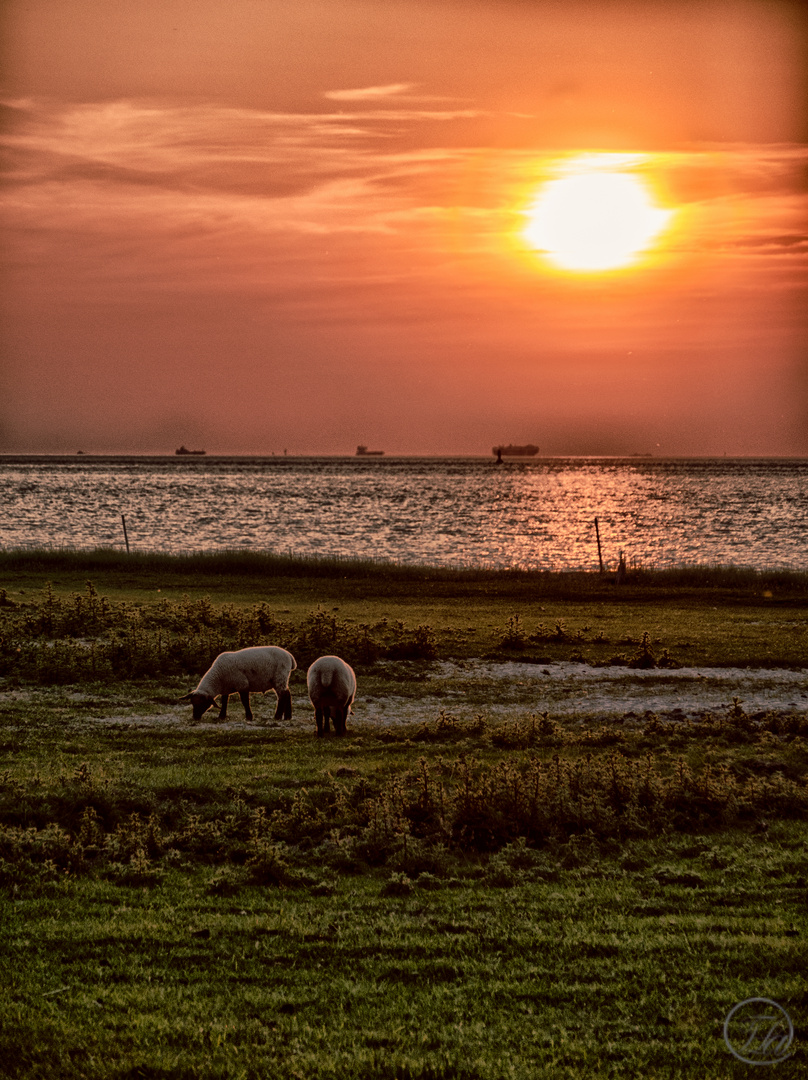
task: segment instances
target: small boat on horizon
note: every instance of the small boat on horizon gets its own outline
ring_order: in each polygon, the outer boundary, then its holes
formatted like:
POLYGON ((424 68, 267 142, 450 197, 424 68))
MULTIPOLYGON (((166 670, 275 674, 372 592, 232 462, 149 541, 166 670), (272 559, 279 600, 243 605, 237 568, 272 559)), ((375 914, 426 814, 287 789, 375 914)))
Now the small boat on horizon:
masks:
POLYGON ((175 451, 175 455, 182 456, 198 456, 205 455, 206 451, 203 449, 189 449, 182 445, 177 449, 175 451))
POLYGON ((384 452, 383 450, 369 450, 366 445, 357 445, 356 456, 383 456, 384 452))

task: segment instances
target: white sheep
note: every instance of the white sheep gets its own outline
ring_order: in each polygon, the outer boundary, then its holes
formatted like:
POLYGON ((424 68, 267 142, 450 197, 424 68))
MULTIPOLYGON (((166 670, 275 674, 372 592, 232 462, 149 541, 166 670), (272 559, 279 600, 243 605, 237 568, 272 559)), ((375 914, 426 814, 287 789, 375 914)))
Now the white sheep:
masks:
POLYGON ((309 668, 307 674, 307 684, 310 700, 315 709, 315 715, 318 737, 330 729, 330 718, 334 721, 335 734, 341 735, 345 734, 347 716, 351 709, 356 692, 356 678, 353 669, 339 657, 330 655, 318 658, 309 668))
POLYGON ((215 698, 221 694, 221 704, 218 720, 226 719, 229 694, 238 692, 245 711, 245 718, 249 723, 253 718, 249 698, 250 692, 263 693, 273 689, 279 698, 274 719, 291 719, 291 695, 288 684, 291 672, 298 667, 294 658, 286 649, 274 646, 258 646, 219 654, 194 691, 184 696, 180 701, 191 701, 193 709, 193 719, 197 722, 215 703, 215 698))

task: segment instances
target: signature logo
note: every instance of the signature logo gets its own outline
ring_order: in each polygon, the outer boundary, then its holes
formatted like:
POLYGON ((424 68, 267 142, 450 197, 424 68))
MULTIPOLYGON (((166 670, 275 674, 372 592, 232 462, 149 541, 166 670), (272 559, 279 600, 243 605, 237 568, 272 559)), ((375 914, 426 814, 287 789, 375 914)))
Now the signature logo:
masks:
POLYGON ((727 1047, 735 1057, 746 1064, 755 1065, 775 1064, 791 1056, 789 1051, 794 1035, 793 1025, 787 1012, 776 1002, 767 998, 749 998, 735 1005, 726 1017, 724 1025, 724 1037, 727 1047))

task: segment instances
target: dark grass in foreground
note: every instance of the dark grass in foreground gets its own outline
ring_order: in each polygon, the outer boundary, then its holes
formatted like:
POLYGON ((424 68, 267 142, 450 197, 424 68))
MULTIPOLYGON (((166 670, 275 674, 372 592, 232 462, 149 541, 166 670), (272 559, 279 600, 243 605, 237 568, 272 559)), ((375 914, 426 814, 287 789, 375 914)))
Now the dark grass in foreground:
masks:
POLYGON ((418 879, 409 889, 369 877, 342 880, 330 894, 316 889, 244 887, 228 895, 205 870, 170 873, 158 889, 79 881, 25 902, 6 903, 0 930, 3 992, 0 998, 0 1059, 5 1077, 99 1080, 242 1078, 284 1080, 604 1080, 609 1077, 712 1079, 747 1075, 723 1044, 722 1024, 732 1006, 753 994, 780 1001, 796 1024, 796 1057, 775 1067, 780 1080, 804 1076, 806 1027, 804 885, 804 834, 779 827, 769 839, 755 842, 734 838, 632 845, 621 856, 575 862, 547 880, 537 875, 503 886, 418 879), (702 876, 698 888, 686 881, 684 867, 702 876))
POLYGON ((505 848, 535 867, 556 867, 570 844, 608 845, 674 834, 711 834, 733 829, 766 831, 772 821, 808 821, 808 717, 771 714, 751 719, 738 707, 728 715, 665 723, 650 715, 640 726, 562 724, 547 716, 491 725, 481 717, 464 723, 444 712, 433 722, 320 741, 309 734, 256 729, 232 730, 104 726, 84 715, 105 711, 101 696, 66 709, 56 706, 37 713, 26 703, 3 705, 0 786, 0 888, 35 891, 43 881, 87 875, 155 885, 171 867, 198 864, 221 868, 229 883, 286 885, 385 868, 408 875, 427 873, 444 878, 478 870, 505 848))
MULTIPOLYGON (((0 551, 0 575, 18 573, 122 573, 146 576, 163 575, 193 578, 218 577, 359 580, 394 588, 428 584, 437 590, 482 587, 508 592, 529 589, 532 593, 550 596, 587 597, 605 590, 614 595, 614 575, 607 573, 478 568, 448 568, 390 563, 381 560, 332 557, 299 557, 291 554, 249 551, 234 551, 169 554, 149 552, 124 553, 114 549, 77 550, 20 548, 0 551)), ((620 589, 654 593, 699 590, 754 593, 775 592, 781 595, 808 596, 808 571, 760 571, 744 568, 696 565, 670 569, 639 569, 632 571, 620 589)))
MULTIPOLYGON (((0 890, 0 1060, 7 1077, 109 1080, 211 1078, 478 1080, 632 1077, 735 1078, 739 1069, 722 1042, 722 1021, 734 1004, 751 996, 768 996, 785 1006, 797 1026, 799 1057, 777 1066, 777 1076, 796 1079, 804 1065, 808 912, 808 829, 775 800, 722 820, 732 802, 719 793, 638 830, 596 835, 567 788, 544 837, 511 840, 513 823, 498 816, 521 764, 544 760, 550 773, 594 758, 611 771, 616 732, 585 733, 511 725, 489 731, 440 721, 388 739, 318 740, 259 732, 106 730, 77 720, 26 724, 21 710, 6 718, 2 807, 5 887, 0 890), (432 830, 424 807, 437 805, 443 775, 445 818, 470 803, 485 814, 485 830, 432 830)), ((705 756, 731 762, 738 780, 804 772, 805 754, 799 733, 772 744, 766 724, 716 722, 711 730, 639 730, 621 743, 627 766, 653 743, 659 772, 675 750, 703 776, 705 756)))
POLYGON ((227 1078, 544 1080, 619 1077, 732 1078, 740 1071, 722 1041, 722 1021, 733 1005, 751 996, 770 997, 785 1006, 797 1027, 797 1057, 775 1067, 786 1080, 802 1075, 805 1062, 808 882, 805 717, 746 717, 740 709, 697 725, 648 721, 636 728, 563 725, 544 717, 496 726, 444 716, 415 728, 323 740, 266 729, 138 728, 98 723, 108 689, 90 695, 13 699, 2 706, 2 887, 0 891, 0 1072, 13 1080, 105 1080, 227 1078), (543 776, 542 821, 531 819, 527 779, 543 776), (660 802, 642 805, 649 781, 660 802))

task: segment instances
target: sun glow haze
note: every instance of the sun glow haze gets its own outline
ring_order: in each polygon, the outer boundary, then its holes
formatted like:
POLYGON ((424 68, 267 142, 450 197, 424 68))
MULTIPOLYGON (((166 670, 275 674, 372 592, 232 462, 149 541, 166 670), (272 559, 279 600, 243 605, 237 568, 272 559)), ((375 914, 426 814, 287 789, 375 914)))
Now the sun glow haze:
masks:
POLYGON ((565 162, 562 175, 545 183, 526 213, 529 221, 522 234, 532 249, 543 254, 556 266, 564 270, 583 272, 600 272, 632 266, 655 243, 672 219, 673 211, 655 206, 650 191, 642 178, 620 168, 621 159, 616 155, 589 155, 565 162))

